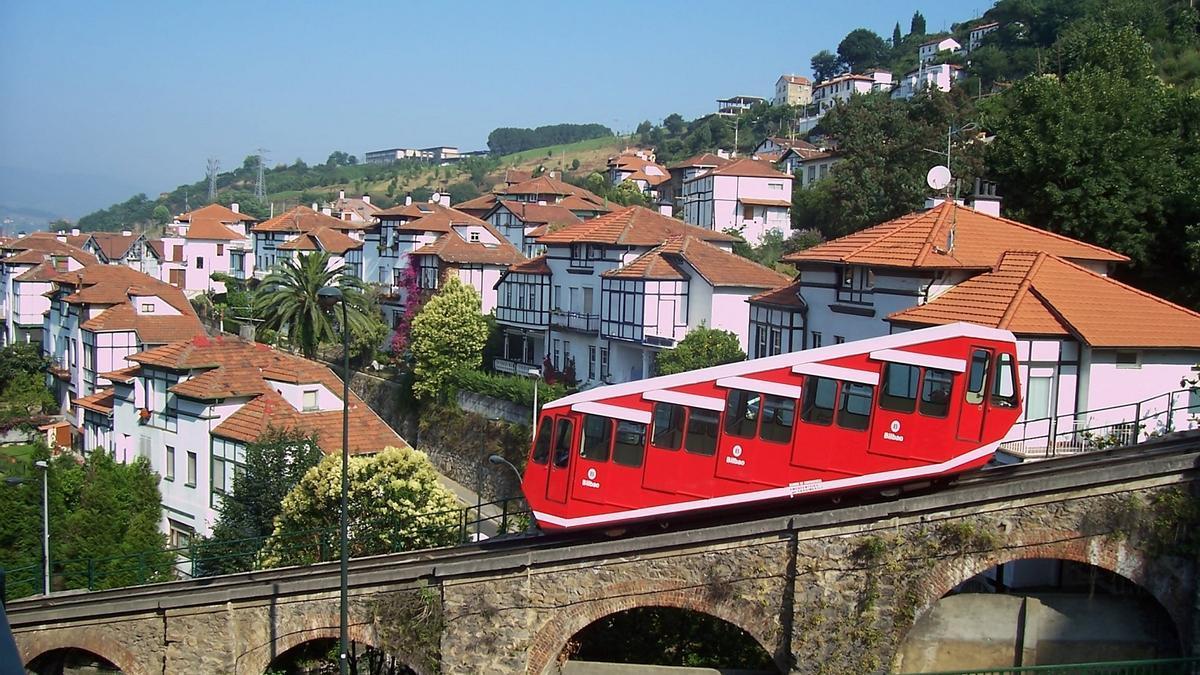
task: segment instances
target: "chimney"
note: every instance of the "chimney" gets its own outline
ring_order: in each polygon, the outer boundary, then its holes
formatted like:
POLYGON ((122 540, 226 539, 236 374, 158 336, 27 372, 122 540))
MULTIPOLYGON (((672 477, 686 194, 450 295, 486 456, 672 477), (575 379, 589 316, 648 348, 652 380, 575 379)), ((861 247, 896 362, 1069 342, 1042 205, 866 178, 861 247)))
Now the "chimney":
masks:
POLYGON ((542 206, 546 206, 547 204, 546 200, 538 200, 537 205, 542 206))
POLYGON ((121 234, 125 237, 129 237, 133 235, 131 230, 122 230, 121 234))
POLYGON ((364 193, 361 198, 364 203, 369 205, 371 202, 370 194, 364 193))
POLYGON ((405 206, 410 206, 412 203, 412 198, 411 193, 410 193, 406 195, 405 200, 405 206))
POLYGON ((322 207, 321 212, 325 215, 332 216, 332 208, 328 206, 324 206, 326 207, 322 207))
POLYGON ((230 206, 231 210, 235 213, 240 213, 240 207, 239 203, 233 202, 230 206))
POLYGON ((1000 209, 1001 199, 997 192, 997 187, 996 183, 978 178, 976 178, 973 192, 969 199, 969 206, 975 211, 996 217, 1000 217, 1000 209))
POLYGON ((77 228, 72 228, 71 231, 71 235, 74 236, 79 236, 81 231, 77 228))
POLYGON ((449 194, 441 194, 438 202, 441 206, 449 208, 451 206, 451 202, 449 194))
MULTIPOLYGON (((55 238, 61 243, 65 243, 67 238, 66 239, 66 234, 64 230, 59 230, 55 238)), ((19 236, 25 236, 24 232, 20 233, 19 232, 19 236)))
POLYGON ((338 196, 339 200, 344 200, 345 198, 345 191, 343 190, 339 190, 338 196))
POLYGON ((311 206, 311 208, 313 211, 317 211, 318 209, 318 204, 317 202, 313 202, 311 206))

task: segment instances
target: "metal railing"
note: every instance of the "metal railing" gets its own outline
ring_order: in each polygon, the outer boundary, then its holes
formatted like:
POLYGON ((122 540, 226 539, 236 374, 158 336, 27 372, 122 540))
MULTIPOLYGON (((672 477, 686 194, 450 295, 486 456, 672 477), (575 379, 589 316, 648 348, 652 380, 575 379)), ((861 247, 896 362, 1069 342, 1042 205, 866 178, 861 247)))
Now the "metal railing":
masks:
MULTIPOLYGON (((51 560, 51 587, 53 592, 68 590, 101 590, 181 579, 198 578, 292 565, 305 565, 337 560, 340 554, 339 527, 333 527, 294 532, 279 536, 255 537, 223 541, 193 541, 189 545, 100 558, 51 560)), ((424 549, 448 548, 502 535, 526 531, 532 523, 531 514, 522 498, 508 499, 446 510, 426 512, 380 522, 350 521, 350 556, 360 557, 424 549)), ((43 586, 43 566, 38 564, 0 570, 0 597, 4 602, 41 593, 43 586)))
POLYGON ((493 369, 498 372, 510 374, 517 374, 523 376, 527 376, 530 370, 541 370, 541 363, 527 363, 510 359, 498 358, 493 359, 493 369))
POLYGON ((1181 389, 1131 403, 1017 422, 1001 445, 1001 449, 1034 459, 1076 454, 1142 442, 1151 438, 1173 432, 1200 428, 1200 402, 1195 389, 1181 389))
POLYGON ((1019 675, 1027 673, 1036 673, 1062 675, 1200 675, 1200 657, 1188 657, 1184 658, 1104 662, 991 668, 985 669, 929 672, 921 675, 1019 675))
POLYGON ((575 312, 552 311, 550 315, 550 324, 555 327, 564 328, 570 330, 589 333, 598 333, 600 325, 600 314, 595 314, 575 312))

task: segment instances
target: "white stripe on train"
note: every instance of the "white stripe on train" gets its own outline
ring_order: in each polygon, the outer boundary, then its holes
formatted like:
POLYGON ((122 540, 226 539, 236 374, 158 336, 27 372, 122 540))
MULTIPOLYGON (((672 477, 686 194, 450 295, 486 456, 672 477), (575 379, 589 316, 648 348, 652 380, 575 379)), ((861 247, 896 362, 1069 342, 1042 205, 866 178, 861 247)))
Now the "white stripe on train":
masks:
POLYGON ((807 482, 752 492, 651 507, 628 510, 615 513, 573 518, 562 518, 538 511, 533 512, 535 519, 565 528, 601 524, 620 521, 645 519, 657 516, 683 513, 716 507, 731 506, 825 492, 884 482, 891 482, 940 474, 994 453, 999 445, 998 441, 973 450, 941 463, 820 482, 807 482))

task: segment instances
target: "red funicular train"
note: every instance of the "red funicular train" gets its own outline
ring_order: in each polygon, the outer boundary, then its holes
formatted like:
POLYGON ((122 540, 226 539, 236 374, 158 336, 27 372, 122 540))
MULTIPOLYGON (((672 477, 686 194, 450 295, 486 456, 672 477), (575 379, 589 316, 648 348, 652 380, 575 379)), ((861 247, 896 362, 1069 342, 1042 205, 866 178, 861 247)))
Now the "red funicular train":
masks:
POLYGON ((597 388, 550 402, 543 408, 522 485, 539 526, 548 530, 598 527, 633 521, 668 518, 715 509, 788 499, 798 495, 861 490, 870 487, 918 483, 985 465, 1020 413, 1015 340, 1011 332, 959 323, 597 388))

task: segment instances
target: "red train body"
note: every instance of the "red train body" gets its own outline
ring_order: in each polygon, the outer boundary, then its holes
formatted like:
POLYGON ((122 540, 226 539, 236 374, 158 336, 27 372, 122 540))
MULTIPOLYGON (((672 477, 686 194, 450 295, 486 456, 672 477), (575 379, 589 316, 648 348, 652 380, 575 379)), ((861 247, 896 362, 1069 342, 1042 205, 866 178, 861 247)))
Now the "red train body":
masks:
POLYGON ((1020 413, 1015 338, 1007 331, 959 323, 597 388, 552 401, 543 408, 523 481, 523 490, 539 525, 546 530, 591 528, 788 499, 800 495, 862 490, 869 487, 923 482, 985 465, 1020 413))

